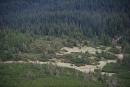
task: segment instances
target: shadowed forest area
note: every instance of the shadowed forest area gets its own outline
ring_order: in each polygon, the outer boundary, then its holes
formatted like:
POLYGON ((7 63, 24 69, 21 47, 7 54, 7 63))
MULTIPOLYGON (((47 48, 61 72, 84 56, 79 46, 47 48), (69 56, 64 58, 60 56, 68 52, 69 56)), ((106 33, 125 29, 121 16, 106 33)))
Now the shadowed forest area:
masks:
POLYGON ((130 87, 130 24, 130 0, 0 0, 0 87, 130 87))

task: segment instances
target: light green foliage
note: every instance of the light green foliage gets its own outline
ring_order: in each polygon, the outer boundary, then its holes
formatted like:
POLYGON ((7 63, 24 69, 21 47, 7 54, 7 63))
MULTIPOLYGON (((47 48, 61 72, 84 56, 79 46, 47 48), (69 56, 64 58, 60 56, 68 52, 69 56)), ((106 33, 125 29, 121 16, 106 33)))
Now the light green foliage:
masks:
POLYGON ((54 54, 54 52, 55 52, 61 48, 62 46, 63 48, 63 46, 62 42, 65 41, 59 38, 46 36, 45 37, 41 37, 43 38, 39 37, 30 44, 31 50, 37 52, 45 52, 54 54))
POLYGON ((24 64, 25 65, 19 64, 0 64, 0 87, 104 87, 104 83, 103 85, 100 81, 87 80, 88 77, 87 76, 85 80, 85 74, 82 73, 78 71, 72 69, 64 68, 60 68, 55 66, 49 65, 40 65, 24 64))
POLYGON ((16 54, 20 52, 27 52, 29 48, 29 44, 31 43, 32 39, 32 38, 29 34, 25 34, 16 32, 6 31, 8 32, 0 32, 0 34, 2 34, 0 37, 0 59, 2 60, 6 60, 15 59, 16 58, 15 55, 16 54))

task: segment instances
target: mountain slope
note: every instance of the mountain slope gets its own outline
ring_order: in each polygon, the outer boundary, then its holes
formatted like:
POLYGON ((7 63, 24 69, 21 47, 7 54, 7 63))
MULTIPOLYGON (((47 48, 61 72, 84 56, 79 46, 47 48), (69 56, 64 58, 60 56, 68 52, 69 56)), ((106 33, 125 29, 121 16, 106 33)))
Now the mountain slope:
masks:
POLYGON ((30 32, 34 34, 49 35, 60 36, 65 35, 74 36, 72 37, 83 35, 91 37, 98 36, 102 37, 103 35, 112 37, 119 36, 123 36, 127 34, 126 31, 129 32, 130 30, 130 7, 129 5, 130 1, 128 0, 77 0, 10 0, 1 0, 0 3, 0 11, 1 9, 0 18, 0 25, 1 29, 12 29, 24 32, 30 32), (77 33, 72 33, 72 31, 75 32, 79 32, 77 33))

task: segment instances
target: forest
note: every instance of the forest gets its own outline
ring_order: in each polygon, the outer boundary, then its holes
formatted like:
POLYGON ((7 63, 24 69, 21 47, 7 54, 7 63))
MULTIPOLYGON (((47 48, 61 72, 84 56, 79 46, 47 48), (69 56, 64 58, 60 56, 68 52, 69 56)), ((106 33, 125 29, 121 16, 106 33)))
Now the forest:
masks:
POLYGON ((130 0, 0 0, 0 87, 129 87, 130 75, 130 4, 130 0), (87 73, 86 65, 93 67, 94 71, 87 73), (102 62, 107 62, 103 67, 99 66, 102 65, 102 62), (17 85, 17 81, 20 82, 21 86, 17 85), (85 66, 85 70, 80 69, 85 66), (114 73, 114 75, 110 76, 108 75, 114 73), (25 82, 24 80, 29 80, 29 82, 25 82), (105 74, 101 75, 105 72, 105 74), (64 82, 67 81, 67 83, 64 82), (84 82, 87 81, 87 83, 84 82))

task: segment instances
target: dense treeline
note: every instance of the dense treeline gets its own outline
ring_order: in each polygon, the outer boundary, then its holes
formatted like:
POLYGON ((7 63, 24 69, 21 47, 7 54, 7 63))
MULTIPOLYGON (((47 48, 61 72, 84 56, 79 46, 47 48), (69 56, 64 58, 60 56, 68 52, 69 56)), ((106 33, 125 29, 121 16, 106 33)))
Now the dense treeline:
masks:
POLYGON ((16 57, 19 52, 27 52, 28 48, 29 50, 29 45, 32 41, 33 39, 29 34, 25 34, 16 32, 7 31, 5 32, 0 32, 0 60, 7 60, 14 59, 18 58, 16 57))
POLYGON ((114 59, 117 57, 110 53, 104 52, 98 53, 97 51, 95 55, 92 55, 87 52, 85 54, 81 53, 76 53, 70 54, 63 56, 56 55, 62 47, 72 47, 74 46, 79 47, 86 46, 91 46, 97 49, 100 44, 103 50, 105 46, 111 47, 110 52, 117 54, 124 53, 124 58, 122 62, 119 61, 119 64, 109 64, 102 70, 104 71, 117 73, 117 80, 114 75, 110 78, 100 75, 101 71, 97 71, 97 75, 90 75, 91 77, 87 76, 87 77, 76 71, 73 71, 77 73, 69 72, 72 70, 63 69, 63 70, 57 67, 32 65, 27 67, 27 65, 6 65, 0 64, 1 71, 0 71, 2 79, 0 79, 0 85, 5 86, 18 85, 20 84, 13 84, 15 83, 21 80, 21 84, 24 85, 23 83, 28 84, 27 79, 31 80, 30 84, 34 78, 38 85, 42 83, 37 77, 42 77, 41 81, 48 81, 47 85, 53 81, 56 86, 59 85, 59 81, 61 80, 60 84, 62 85, 62 82, 71 81, 66 83, 72 85, 72 80, 74 85, 81 85, 80 81, 83 82, 85 78, 84 87, 87 81, 89 81, 86 86, 90 84, 90 87, 101 87, 107 84, 107 87, 117 87, 120 83, 121 87, 129 87, 130 77, 130 67, 129 69, 130 63, 130 29, 130 0, 0 0, 0 62, 5 61, 10 61, 8 60, 14 61, 21 60, 26 61, 30 60, 35 61, 37 60, 42 61, 47 61, 52 58, 62 58, 67 62, 77 65, 92 64, 96 63, 103 58, 106 59, 114 59), (94 56, 98 59, 90 59, 88 58, 94 56), (91 82, 90 78, 96 81, 91 82), (121 81, 117 86, 118 80, 121 81), (48 80, 43 78, 45 77, 49 78, 48 80), (118 49, 118 45, 122 47, 118 49), (18 75, 14 75, 14 73, 18 73, 18 75), (3 82, 8 82, 4 85, 3 82), (12 76, 13 80, 9 78, 12 76), (71 80, 65 79, 67 77, 71 80), (18 79, 22 77, 22 80, 18 79), (21 74, 21 70, 23 71, 21 74))
POLYGON ((33 34, 49 35, 60 36, 68 35, 71 36, 76 37, 84 35, 90 37, 98 36, 102 37, 106 36, 106 37, 110 36, 111 37, 120 36, 124 36, 124 38, 128 40, 130 39, 129 35, 130 29, 130 7, 129 5, 130 1, 128 0, 77 0, 10 0, 1 0, 0 3, 0 11, 1 9, 0 16, 0 25, 1 29, 13 29, 19 31, 25 32, 29 32, 33 34))
POLYGON ((122 37, 122 44, 123 50, 128 52, 129 48, 129 44, 126 42, 128 41, 130 42, 130 10, 129 0, 76 0, 0 0, 0 52, 1 58, 5 58, 6 57, 7 59, 13 57, 12 54, 16 54, 19 52, 23 52, 28 50, 29 45, 36 35, 42 35, 57 36, 62 37, 60 36, 67 37, 65 36, 73 37, 79 40, 82 40, 85 36, 96 39, 100 38, 103 44, 106 45, 110 44, 111 41, 113 37, 122 37))

